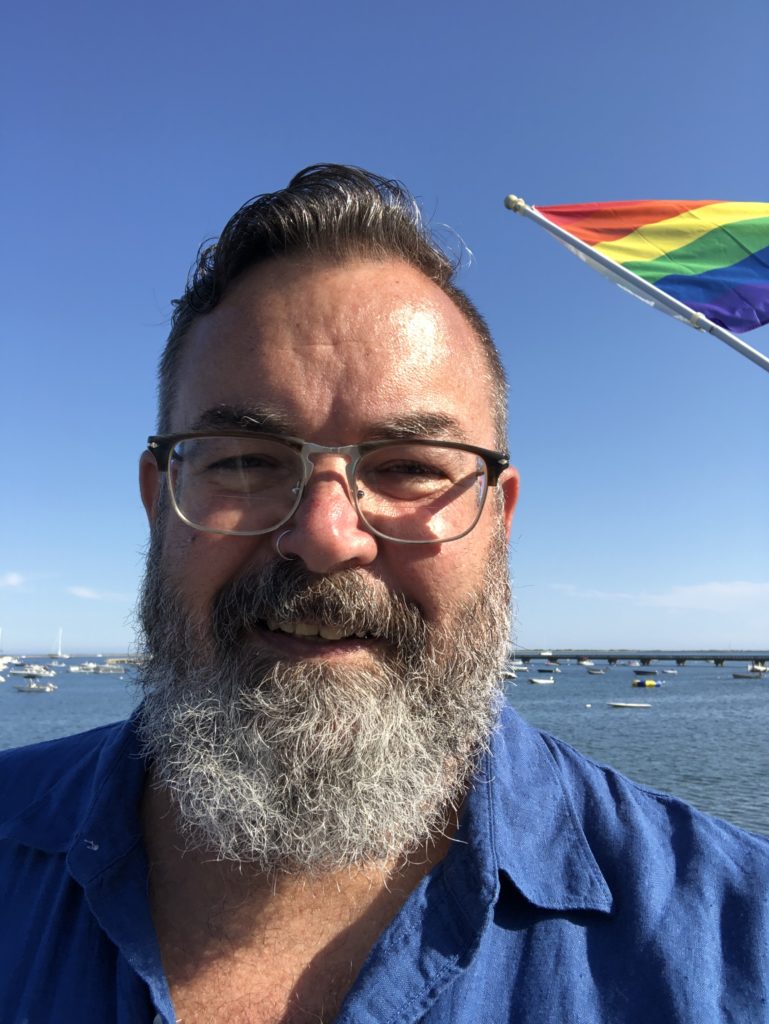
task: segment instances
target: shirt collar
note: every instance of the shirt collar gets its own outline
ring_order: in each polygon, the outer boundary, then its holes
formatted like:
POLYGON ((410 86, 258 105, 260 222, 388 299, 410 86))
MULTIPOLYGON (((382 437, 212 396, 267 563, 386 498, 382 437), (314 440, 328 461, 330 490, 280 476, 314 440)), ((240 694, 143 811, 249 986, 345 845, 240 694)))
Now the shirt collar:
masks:
POLYGON ((588 911, 611 912, 612 894, 581 826, 548 737, 523 721, 510 707, 503 709, 498 726, 492 737, 490 751, 484 761, 472 794, 474 803, 485 802, 485 808, 471 807, 475 815, 485 819, 493 853, 499 873, 508 878, 528 901, 540 908, 557 911, 588 911))

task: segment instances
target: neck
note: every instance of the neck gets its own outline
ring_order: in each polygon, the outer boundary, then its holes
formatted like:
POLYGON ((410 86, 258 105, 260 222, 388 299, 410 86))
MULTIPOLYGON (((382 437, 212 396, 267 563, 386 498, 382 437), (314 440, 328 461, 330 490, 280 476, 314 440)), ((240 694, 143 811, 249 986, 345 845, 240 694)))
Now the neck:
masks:
POLYGON ((362 961, 375 939, 395 915, 417 883, 447 854, 456 825, 410 854, 388 862, 366 863, 327 873, 312 872, 291 874, 257 871, 252 865, 214 860, 199 851, 185 850, 173 805, 165 791, 148 786, 142 808, 145 841, 150 867, 150 883, 152 910, 162 947, 164 937, 183 937, 190 968, 196 959, 207 959, 225 938, 227 947, 247 947, 256 942, 263 945, 267 941, 288 947, 297 940, 290 922, 295 921, 300 929, 307 914, 313 922, 313 943, 340 942, 363 951, 362 961))
POLYGON ((177 1015, 192 1024, 241 1024, 316 1024, 335 1020, 340 1007, 374 944, 419 882, 446 853, 452 838, 446 833, 414 854, 390 862, 356 865, 331 873, 280 874, 257 871, 253 866, 213 860, 198 852, 184 850, 171 801, 164 791, 148 788, 143 802, 143 826, 150 867, 150 899, 163 965, 177 1015))

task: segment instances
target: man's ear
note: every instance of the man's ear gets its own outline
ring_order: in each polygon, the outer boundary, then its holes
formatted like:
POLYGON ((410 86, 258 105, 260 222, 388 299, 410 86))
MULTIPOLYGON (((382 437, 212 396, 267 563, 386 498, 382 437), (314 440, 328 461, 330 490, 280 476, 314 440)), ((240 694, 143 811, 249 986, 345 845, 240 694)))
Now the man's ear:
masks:
POLYGON ((160 475, 155 458, 150 452, 144 451, 141 455, 139 467, 139 482, 141 498, 150 526, 154 525, 157 514, 157 506, 160 489, 160 475))
POLYGON ((515 507, 517 502, 519 489, 519 477, 518 472, 514 467, 510 466, 502 472, 496 485, 502 489, 504 500, 504 515, 505 535, 509 541, 515 507))

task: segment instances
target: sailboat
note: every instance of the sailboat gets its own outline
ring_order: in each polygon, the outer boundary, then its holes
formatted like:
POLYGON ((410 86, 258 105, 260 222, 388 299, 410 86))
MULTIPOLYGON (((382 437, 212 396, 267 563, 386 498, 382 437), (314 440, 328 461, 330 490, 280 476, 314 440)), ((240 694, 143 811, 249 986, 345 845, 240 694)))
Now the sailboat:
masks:
POLYGON ((63 628, 59 627, 58 635, 58 639, 57 650, 54 654, 51 654, 50 657, 58 659, 69 659, 70 655, 62 653, 62 646, 63 628))

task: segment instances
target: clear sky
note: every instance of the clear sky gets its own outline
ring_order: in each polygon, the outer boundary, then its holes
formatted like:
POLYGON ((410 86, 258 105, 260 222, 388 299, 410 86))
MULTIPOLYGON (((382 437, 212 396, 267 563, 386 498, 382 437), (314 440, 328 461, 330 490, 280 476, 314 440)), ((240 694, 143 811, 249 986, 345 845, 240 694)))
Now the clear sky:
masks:
MULTIPOLYGON (((154 370, 168 327, 171 299, 179 295, 196 250, 248 197, 283 186, 300 167, 322 161, 355 163, 406 182, 446 241, 461 238, 473 253, 461 281, 486 314, 501 347, 511 382, 511 454, 521 471, 522 489, 511 549, 520 646, 744 647, 769 645, 769 375, 715 340, 648 309, 588 269, 533 224, 503 208, 509 191, 540 204, 643 198, 768 200, 769 5, 763 0, 648 0, 644 3, 390 2, 266 3, 139 0, 129 4, 27 0, 7 14, 0 49, 3 265, 2 275, 0 624, 5 651, 48 650, 63 627, 65 650, 118 652, 131 645, 133 607, 147 533, 136 485, 138 456, 155 424, 154 370)), ((769 327, 745 338, 769 354, 769 327)))

